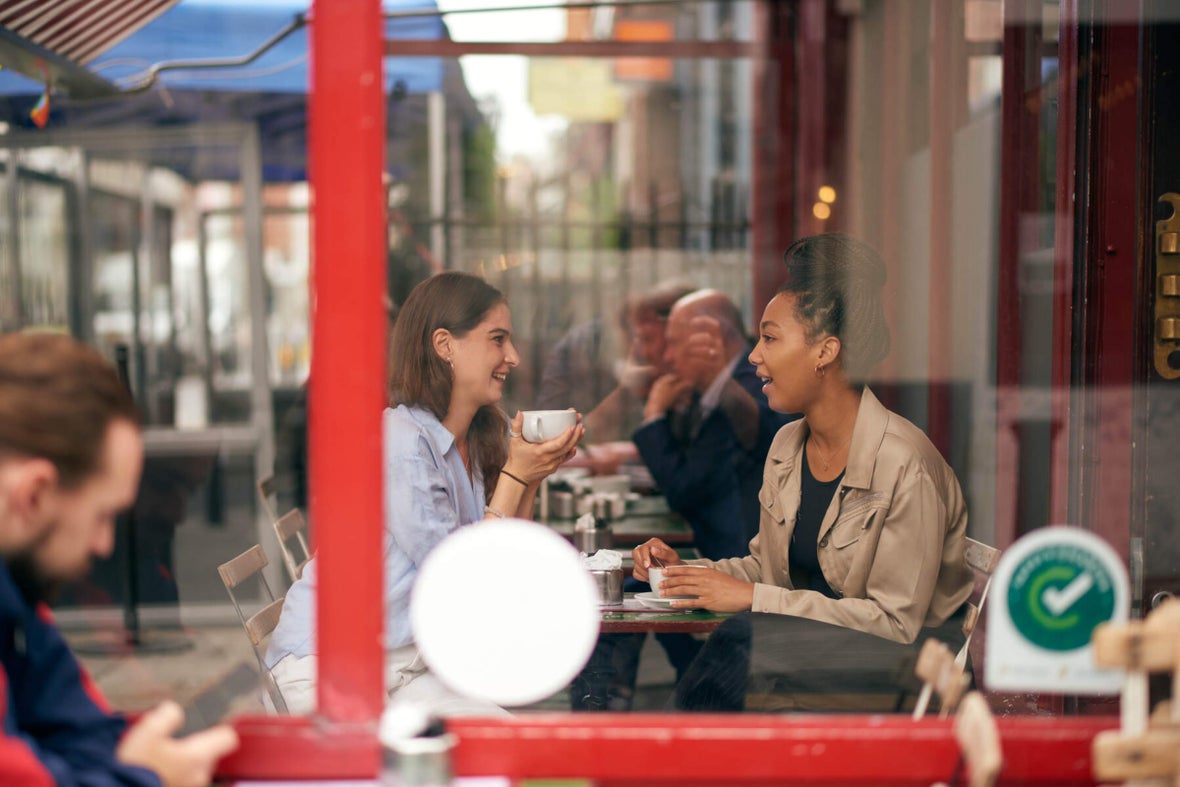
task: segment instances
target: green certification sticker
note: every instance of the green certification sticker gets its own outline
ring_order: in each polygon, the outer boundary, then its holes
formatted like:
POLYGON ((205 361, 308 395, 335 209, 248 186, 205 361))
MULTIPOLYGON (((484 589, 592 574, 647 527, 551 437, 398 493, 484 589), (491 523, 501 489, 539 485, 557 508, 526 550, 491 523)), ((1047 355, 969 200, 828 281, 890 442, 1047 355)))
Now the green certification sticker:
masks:
POLYGON ((1048 545, 1029 554, 1015 567, 1008 589, 1008 607, 1013 626, 1031 643, 1051 651, 1070 651, 1088 646, 1095 626, 1112 619, 1115 609, 1114 581, 1105 564, 1098 555, 1079 545, 1069 544, 1048 545))

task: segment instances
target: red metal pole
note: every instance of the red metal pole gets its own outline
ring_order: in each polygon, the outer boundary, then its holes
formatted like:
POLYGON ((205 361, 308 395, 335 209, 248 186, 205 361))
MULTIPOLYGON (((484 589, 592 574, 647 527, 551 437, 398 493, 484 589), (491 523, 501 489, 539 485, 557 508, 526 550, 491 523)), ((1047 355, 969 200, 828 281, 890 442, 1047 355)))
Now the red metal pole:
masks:
MULTIPOLYGON (((901 265, 904 245, 901 230, 903 226, 901 187, 904 161, 909 148, 908 117, 911 102, 910 27, 908 8, 893 0, 883 7, 883 42, 881 62, 883 96, 879 126, 881 173, 875 202, 880 214, 880 249, 887 268, 887 283, 883 295, 885 315, 895 343, 901 319, 901 305, 899 296, 901 265)), ((886 357, 877 370, 879 378, 886 383, 898 383, 898 353, 896 349, 886 357)))
POLYGON ((813 207, 818 200, 818 190, 827 178, 827 146, 829 141, 825 136, 825 121, 827 109, 827 83, 826 48, 828 44, 827 13, 827 0, 804 0, 798 6, 798 24, 796 35, 798 77, 796 84, 798 93, 796 123, 798 128, 796 195, 796 228, 799 237, 815 234, 826 230, 825 222, 813 214, 813 207))
POLYGON ((1022 388, 1021 256, 1029 240, 1022 236, 1022 218, 1037 212, 1037 191, 1039 172, 1038 103, 1040 95, 1039 25, 1027 25, 1029 19, 1038 18, 1040 5, 1036 0, 1007 0, 1004 6, 1005 23, 1002 53, 1001 146, 996 362, 997 408, 995 545, 1005 547, 1019 535, 1020 457, 1023 442, 1021 394, 1022 388))
POLYGON ((794 235, 794 195, 796 171, 794 165, 796 101, 793 31, 789 9, 782 4, 763 2, 756 5, 754 76, 754 97, 753 148, 755 160, 752 196, 753 300, 752 318, 755 327, 761 318, 762 311, 784 279, 782 253, 794 235))
POLYGON ((1049 516, 1052 523, 1066 523, 1070 521, 1069 481, 1072 461, 1071 384, 1074 309, 1073 302, 1075 207, 1077 148, 1076 143, 1079 87, 1078 40, 1079 0, 1063 0, 1059 9, 1056 153, 1056 186, 1054 210, 1054 285, 1051 418, 1053 439, 1050 450, 1050 487, 1049 516))
POLYGON ((929 109, 930 143, 929 274, 928 319, 928 436, 945 457, 950 458, 951 436, 951 336, 954 322, 951 318, 953 246, 951 232, 953 221, 953 150, 957 119, 955 103, 964 86, 955 83, 957 49, 954 43, 963 36, 962 18, 951 0, 940 0, 931 5, 930 44, 930 100, 929 109))
POLYGON ((311 479, 310 511, 317 538, 318 583, 319 711, 325 717, 336 722, 372 722, 383 709, 382 503, 382 411, 385 401, 384 362, 386 323, 383 301, 385 291, 385 220, 382 185, 385 125, 382 70, 383 26, 380 0, 355 0, 347 3, 316 0, 311 28, 311 95, 309 99, 309 148, 313 203, 313 354, 309 386, 311 479))
POLYGON ((1137 218, 1152 209, 1141 202, 1140 175, 1146 171, 1142 151, 1139 97, 1144 89, 1140 79, 1141 33, 1136 3, 1114 0, 1101 5, 1095 61, 1088 64, 1095 88, 1091 106, 1089 220, 1086 248, 1077 251, 1088 267, 1086 278, 1085 357, 1088 363, 1084 390, 1088 398, 1079 449, 1083 493, 1075 514, 1082 525, 1107 539, 1126 560, 1129 550, 1133 452, 1131 438, 1135 434, 1131 390, 1140 378, 1135 345, 1141 275, 1140 243, 1153 250, 1153 241, 1140 239, 1137 218))

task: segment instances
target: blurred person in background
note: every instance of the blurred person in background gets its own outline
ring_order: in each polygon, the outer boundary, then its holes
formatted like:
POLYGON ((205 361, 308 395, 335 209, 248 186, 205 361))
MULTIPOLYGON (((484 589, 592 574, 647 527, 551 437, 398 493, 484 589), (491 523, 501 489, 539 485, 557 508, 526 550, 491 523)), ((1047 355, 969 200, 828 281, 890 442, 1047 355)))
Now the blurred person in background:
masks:
POLYGON ((621 462, 637 460, 636 450, 629 443, 630 434, 642 420, 643 407, 652 384, 662 372, 664 337, 668 316, 674 303, 696 288, 682 281, 669 281, 648 292, 629 298, 619 310, 617 325, 599 315, 567 332, 557 343, 546 360, 537 407, 541 409, 562 409, 570 406, 583 413, 588 440, 575 464, 589 465, 598 473, 614 473, 621 462))
POLYGON ((672 510, 682 514, 694 529, 694 545, 710 560, 746 555, 748 541, 757 531, 760 472, 777 429, 796 416, 777 413, 771 409, 753 366, 747 358, 751 346, 743 329, 740 311, 723 292, 703 289, 685 296, 675 303, 667 321, 662 375, 654 381, 644 406, 644 422, 631 436, 643 461, 672 510))
MULTIPOLYGON (((772 411, 754 369, 746 357, 752 349, 743 329, 740 311, 725 294, 715 290, 702 290, 685 295, 674 303, 666 323, 660 376, 652 384, 644 406, 645 420, 632 437, 642 459, 670 508, 683 516, 693 529, 693 544, 707 558, 714 560, 744 556, 758 523, 758 495, 762 466, 776 431, 793 417, 772 411)), ((571 702, 574 709, 625 709, 631 705, 644 635, 603 635, 586 669, 575 684, 571 702)), ((701 648, 701 642, 687 634, 660 634, 656 636, 680 679, 701 648)), ((640 592, 649 590, 645 574, 628 583, 626 590, 640 592)))
POLYGON ((197 786, 209 784, 216 761, 237 747, 237 733, 223 725, 180 739, 172 737, 183 725, 184 713, 176 703, 165 702, 130 725, 111 711, 53 623, 46 603, 57 585, 84 577, 95 556, 107 556, 113 548, 115 516, 134 502, 144 460, 136 405, 113 369, 95 350, 64 335, 30 334, 0 335, 0 554, 0 720, 0 784, 197 786))

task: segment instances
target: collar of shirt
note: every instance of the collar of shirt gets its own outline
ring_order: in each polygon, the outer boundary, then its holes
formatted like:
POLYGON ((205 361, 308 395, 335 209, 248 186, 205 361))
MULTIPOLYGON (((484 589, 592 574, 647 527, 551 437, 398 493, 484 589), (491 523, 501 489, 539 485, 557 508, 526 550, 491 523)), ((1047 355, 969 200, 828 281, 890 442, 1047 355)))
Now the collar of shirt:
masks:
POLYGON ((454 443, 454 436, 429 410, 416 406, 404 405, 409 416, 426 431, 432 441, 439 449, 442 454, 446 454, 454 443))
MULTIPOLYGON (((466 502, 477 501, 476 509, 482 513, 483 507, 481 502, 484 494, 483 478, 478 468, 474 468, 470 476, 466 472, 455 444, 455 437, 429 410, 417 406, 403 405, 411 419, 421 427, 437 450, 440 459, 450 462, 455 476, 455 483, 461 497, 465 497, 468 489, 474 495, 466 502), (467 483, 461 483, 461 479, 466 479, 467 483), (450 456, 454 448, 454 457, 450 456)), ((394 439, 401 439, 401 435, 394 428, 395 432, 387 437, 394 439)))
POLYGON ((732 376, 745 351, 744 350, 736 353, 722 370, 713 380, 703 393, 700 402, 702 419, 706 418, 718 407, 723 387, 732 376))

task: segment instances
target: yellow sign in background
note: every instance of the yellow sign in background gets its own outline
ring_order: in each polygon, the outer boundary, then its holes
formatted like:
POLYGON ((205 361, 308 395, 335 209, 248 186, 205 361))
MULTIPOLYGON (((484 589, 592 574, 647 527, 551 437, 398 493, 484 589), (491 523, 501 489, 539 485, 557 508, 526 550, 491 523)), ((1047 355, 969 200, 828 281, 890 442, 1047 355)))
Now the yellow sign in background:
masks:
POLYGON ((622 105, 620 90, 613 77, 611 60, 607 59, 579 58, 531 58, 529 70, 529 100, 533 110, 537 115, 558 114, 576 122, 612 122, 620 116, 622 105))

